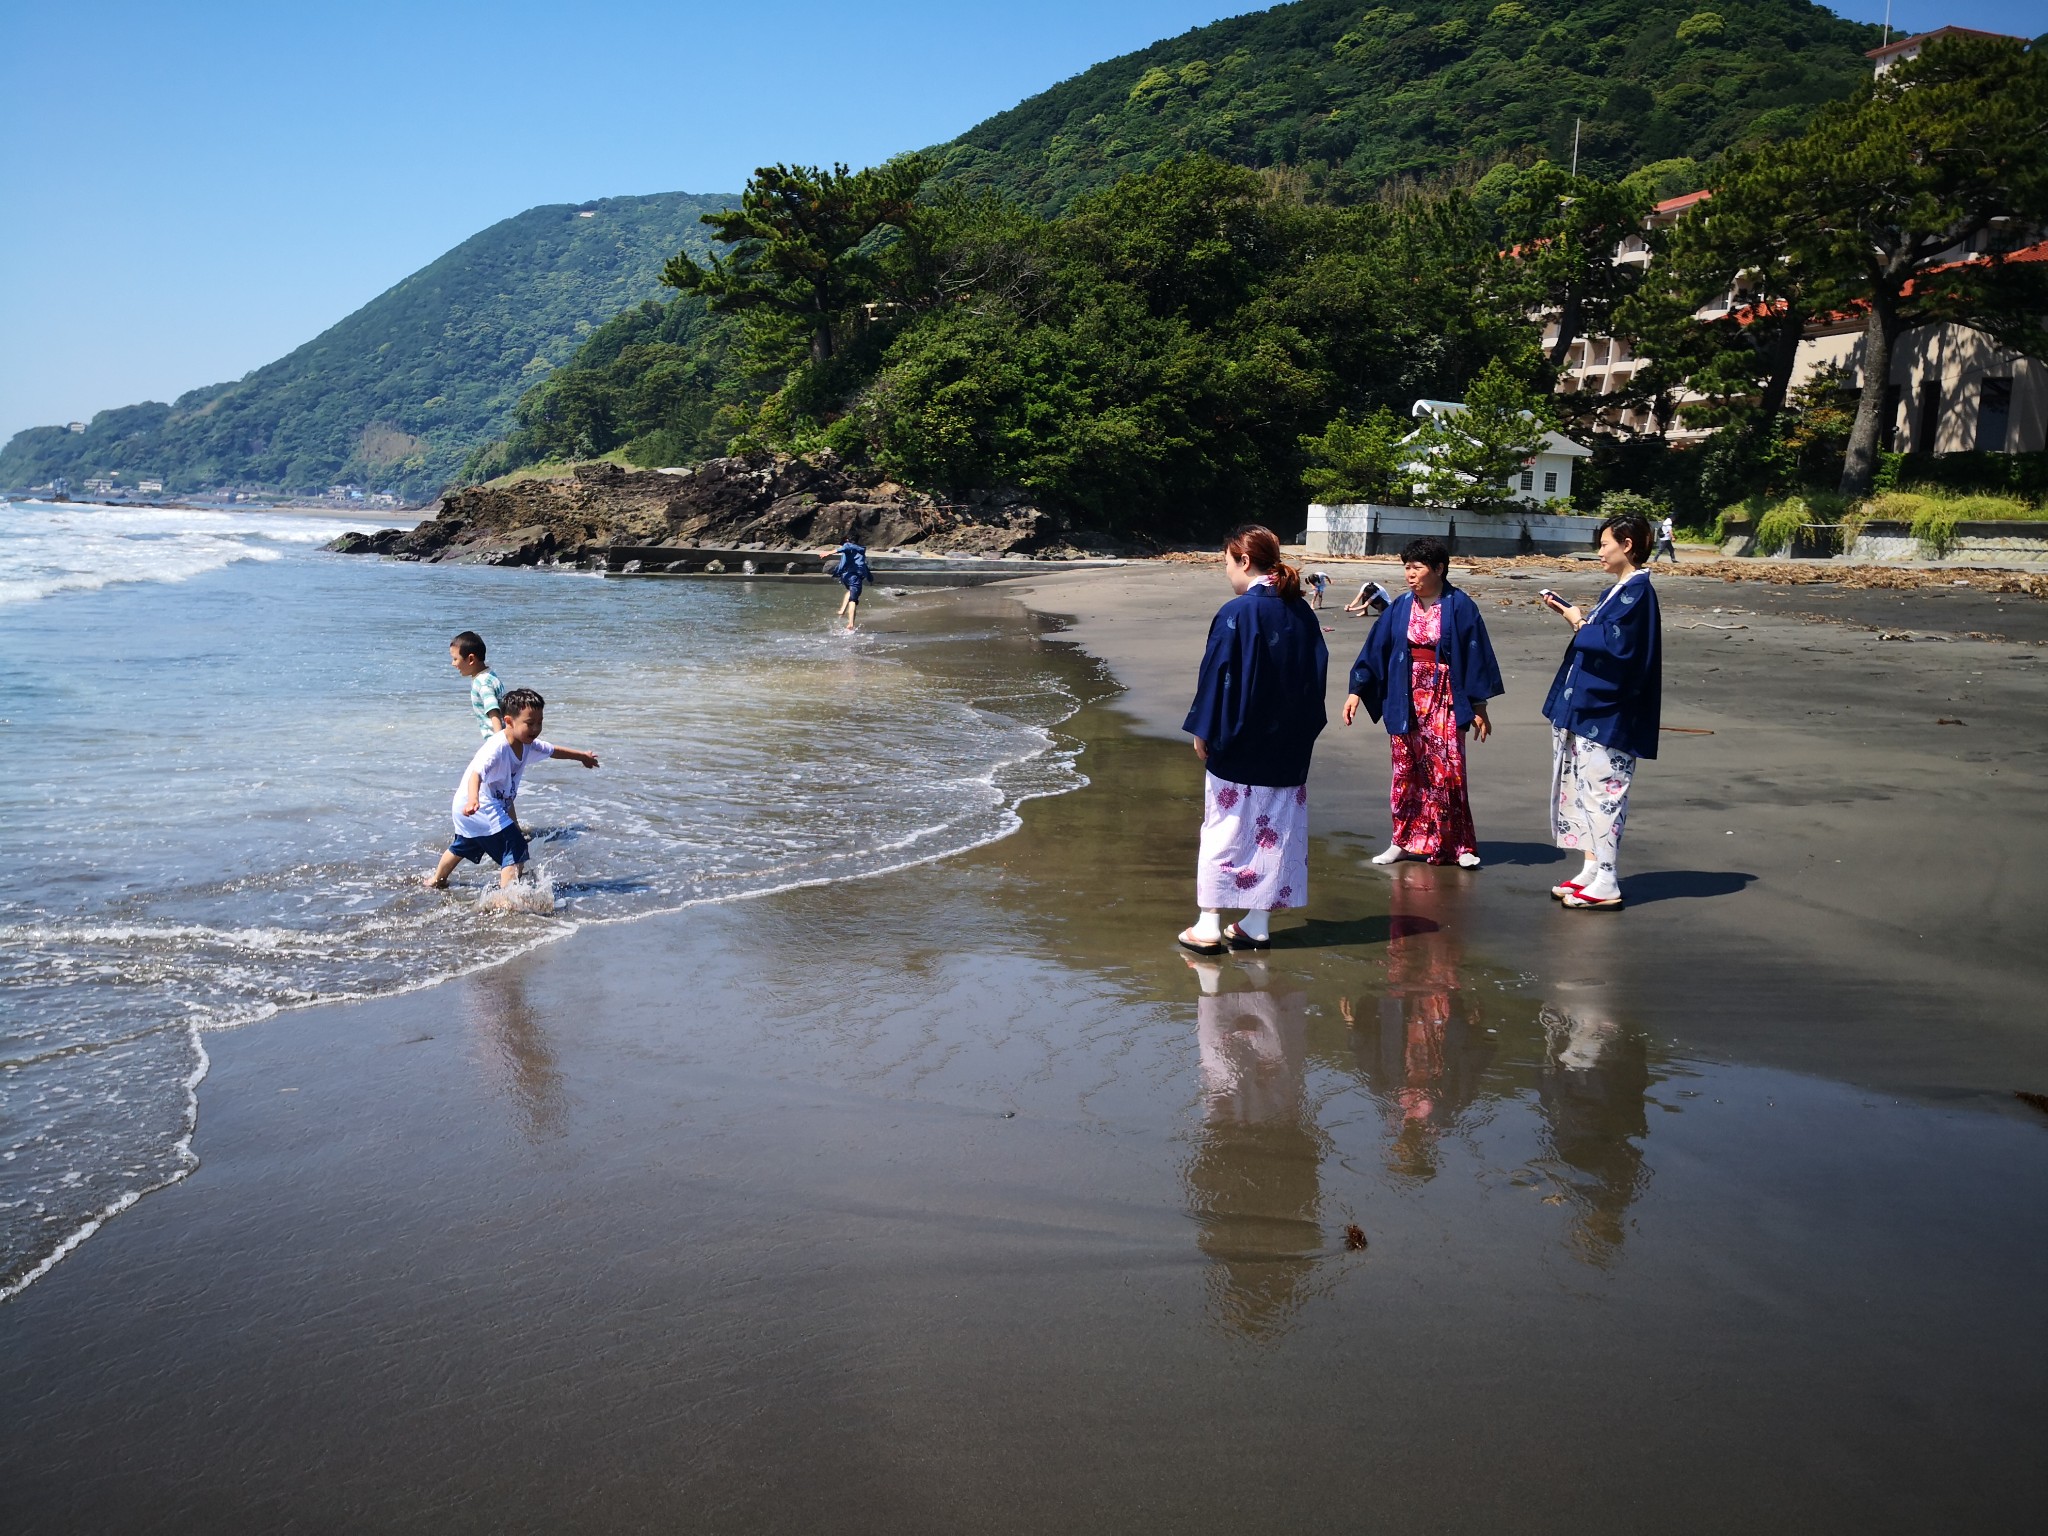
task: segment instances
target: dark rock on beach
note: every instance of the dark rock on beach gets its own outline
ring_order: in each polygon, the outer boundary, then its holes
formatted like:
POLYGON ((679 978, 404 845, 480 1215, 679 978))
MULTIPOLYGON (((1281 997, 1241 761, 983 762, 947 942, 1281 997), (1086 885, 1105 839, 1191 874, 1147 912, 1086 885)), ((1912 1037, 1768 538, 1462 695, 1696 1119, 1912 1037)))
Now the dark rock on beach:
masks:
POLYGON ((347 554, 388 554, 393 552, 401 539, 406 536, 406 529, 388 528, 371 533, 347 532, 324 547, 331 552, 347 554))
POLYGON ((763 452, 717 459, 679 470, 635 470, 604 462, 579 465, 567 475, 461 489, 444 496, 431 519, 410 531, 347 535, 328 547, 341 553, 383 553, 403 559, 513 565, 594 561, 611 545, 693 545, 778 551, 811 550, 853 539, 876 549, 908 548, 927 553, 1018 554, 1065 557, 1098 550, 1105 542, 1073 531, 1017 491, 986 492, 952 503, 897 485, 876 472, 850 468, 828 451, 800 457, 763 452))

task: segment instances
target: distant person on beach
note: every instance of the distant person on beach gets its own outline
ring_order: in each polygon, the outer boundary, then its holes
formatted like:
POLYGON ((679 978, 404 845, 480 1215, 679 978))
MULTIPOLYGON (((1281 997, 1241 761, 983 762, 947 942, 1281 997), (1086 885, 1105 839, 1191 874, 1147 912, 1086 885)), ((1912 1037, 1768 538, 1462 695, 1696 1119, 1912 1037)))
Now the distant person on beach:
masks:
POLYGON ((1305 573, 1302 579, 1308 591, 1311 608, 1320 612, 1324 603, 1324 596, 1330 580, 1327 572, 1319 569, 1305 573))
POLYGON ((1408 591, 1393 602, 1368 634, 1350 674, 1342 723, 1352 725, 1361 706, 1388 730, 1392 759, 1392 839, 1371 862, 1385 866, 1409 858, 1476 869, 1481 864, 1468 797, 1464 731, 1483 743, 1492 734, 1486 703, 1505 689, 1478 604, 1447 581, 1449 550, 1443 539, 1427 536, 1410 541, 1401 552, 1408 591))
POLYGON ((836 554, 836 565, 829 570, 847 590, 837 614, 846 616, 848 631, 855 629, 859 602, 863 588, 873 579, 865 547, 849 539, 834 552, 827 552, 827 557, 836 554))
POLYGON ((1224 573, 1235 595, 1212 619, 1195 699, 1183 724, 1205 766, 1205 808, 1197 870, 1198 922, 1177 937, 1182 947, 1199 954, 1270 949, 1269 912, 1306 905, 1307 783, 1314 741, 1327 722, 1324 705, 1327 650, 1317 618, 1304 599, 1299 574, 1283 562, 1277 537, 1263 526, 1245 525, 1231 534, 1223 552, 1224 573), (1244 917, 1224 928, 1219 918, 1223 909, 1244 911, 1244 917))
POLYGON ((1673 518, 1667 514, 1657 525, 1655 549, 1651 558, 1652 564, 1658 554, 1665 556, 1670 563, 1677 563, 1675 551, 1675 527, 1673 518))
POLYGON ((472 709, 481 734, 487 738, 495 734, 502 726, 502 709, 503 687, 497 675, 486 664, 486 642, 475 632, 466 630, 454 637, 449 646, 451 662, 461 676, 469 680, 472 709))
POLYGON ((1588 614, 1546 589, 1540 598, 1571 625, 1574 634, 1546 699, 1543 713, 1553 726, 1552 824, 1557 846, 1581 852, 1583 869, 1551 890, 1568 908, 1618 910, 1624 905, 1615 869, 1637 760, 1656 758, 1661 710, 1661 622, 1657 598, 1646 570, 1651 548, 1650 523, 1640 515, 1615 515, 1601 523, 1598 554, 1603 568, 1617 580, 1588 614))
POLYGON ((538 758, 561 757, 595 770, 600 762, 594 754, 556 746, 540 738, 545 700, 532 689, 518 688, 506 693, 502 700, 503 729, 478 748, 456 790, 451 807, 456 836, 424 884, 441 889, 460 862, 492 859, 500 865, 499 887, 507 887, 523 875, 530 847, 517 822, 516 799, 526 769, 538 758))
POLYGON ((1345 605, 1344 613, 1363 617, 1377 615, 1390 605, 1391 597, 1387 590, 1371 580, 1362 582, 1355 597, 1345 605))

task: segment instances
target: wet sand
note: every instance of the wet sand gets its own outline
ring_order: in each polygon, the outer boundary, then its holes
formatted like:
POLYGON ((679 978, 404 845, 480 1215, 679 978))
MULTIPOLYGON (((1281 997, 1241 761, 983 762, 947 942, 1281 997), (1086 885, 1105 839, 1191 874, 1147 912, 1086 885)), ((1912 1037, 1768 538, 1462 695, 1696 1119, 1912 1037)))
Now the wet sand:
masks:
MULTIPOLYGON (((1626 914, 1563 914, 1548 902, 1539 703, 1562 637, 1507 579, 1476 580, 1512 689, 1474 771, 1485 871, 1364 867, 1385 836, 1383 737, 1333 729, 1318 757, 1310 905, 1263 963, 1190 964, 1170 941, 1188 914, 1199 770, 1175 735, 1215 576, 1150 568, 1048 581, 1027 592, 1128 685, 1075 718, 1089 789, 1026 805, 1021 833, 973 854, 866 882, 602 928, 426 993, 299 1013, 210 1039, 194 1176, 121 1217, 0 1312, 0 1521, 7 1530, 863 1531, 1561 1531, 2010 1528, 2040 1506, 2048 1118, 2011 1095, 2048 1084, 2041 1015, 2043 651, 2025 643, 1885 641, 1841 623, 1772 616, 1737 588, 1667 583, 1667 721, 1700 729, 1643 770, 1625 856, 1626 914)), ((882 625, 1000 612, 1002 588, 879 612, 882 625)), ((1333 704, 1361 626, 1333 613, 1333 704)), ((1954 619, 1944 594, 1909 594, 1920 631, 1954 619)))
MULTIPOLYGON (((1569 865, 1546 838, 1550 735, 1540 707, 1563 650, 1566 628, 1533 597, 1540 584, 1589 600, 1604 582, 1592 568, 1583 578, 1453 576, 1483 607, 1509 693, 1494 705, 1495 739, 1471 750, 1472 804, 1489 870, 1468 879, 1468 941, 1506 965, 1557 980, 1600 973, 1617 1005, 1695 1050, 1906 1090, 2003 1096, 2048 1081, 2048 1033, 2040 998, 2048 973, 2048 822, 2037 810, 2048 793, 2048 602, 1963 591, 1898 592, 1766 587, 1657 575, 1665 622, 1664 747, 1639 772, 1621 864, 1628 910, 1611 933, 1537 900, 1569 865)), ((1024 592, 1131 687, 1119 702, 1145 732, 1180 739, 1190 655, 1198 655, 1220 580, 1212 570, 1150 568, 1080 574, 1024 592)), ((1367 627, 1339 610, 1365 574, 1400 591, 1397 564, 1332 564, 1330 714, 1312 778, 1313 823, 1366 857, 1386 844, 1387 745, 1379 727, 1336 724, 1348 669, 1367 627)))

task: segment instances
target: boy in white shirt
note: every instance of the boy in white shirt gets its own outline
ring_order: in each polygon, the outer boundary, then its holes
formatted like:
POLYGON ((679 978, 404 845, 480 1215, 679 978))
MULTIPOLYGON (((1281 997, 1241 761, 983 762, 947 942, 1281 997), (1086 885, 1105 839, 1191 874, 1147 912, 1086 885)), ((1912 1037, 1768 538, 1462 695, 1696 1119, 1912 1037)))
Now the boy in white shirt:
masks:
POLYGON ((530 848, 517 822, 516 799, 525 769, 539 757, 566 758, 594 770, 600 763, 594 754, 556 746, 540 739, 545 701, 532 689, 518 688, 503 695, 502 703, 503 727, 478 749, 458 786, 451 806, 456 837, 424 883, 431 888, 443 888, 459 862, 491 858, 501 866, 500 888, 508 886, 523 875, 530 848))

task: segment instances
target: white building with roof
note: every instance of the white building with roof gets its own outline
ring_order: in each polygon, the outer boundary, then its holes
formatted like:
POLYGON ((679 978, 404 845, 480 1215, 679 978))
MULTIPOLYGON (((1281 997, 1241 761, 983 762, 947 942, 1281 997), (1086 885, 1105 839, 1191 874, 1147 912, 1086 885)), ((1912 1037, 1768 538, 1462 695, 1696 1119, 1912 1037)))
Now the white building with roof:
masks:
MULTIPOLYGON (((1537 505, 1571 498, 1574 461, 1592 457, 1591 449, 1555 431, 1545 431, 1542 435, 1543 446, 1511 480, 1507 488, 1511 500, 1537 505)), ((1466 409, 1464 403, 1421 399, 1410 408, 1412 418, 1452 419, 1466 409)))
MULTIPOLYGON (((1310 554, 1328 556, 1373 556, 1397 551, 1407 540, 1427 534, 1445 539, 1455 554, 1498 557, 1526 553, 1574 554, 1593 547, 1600 519, 1569 510, 1574 462, 1591 457, 1590 449, 1554 431, 1544 431, 1541 448, 1511 478, 1507 490, 1512 505, 1505 510, 1483 511, 1437 507, 1400 507, 1370 503, 1310 504, 1302 542, 1310 554)), ((1453 419, 1466 409, 1463 402, 1425 400, 1414 401, 1410 415, 1415 418, 1453 419)), ((1421 474, 1426 466, 1418 460, 1404 467, 1421 474)))

